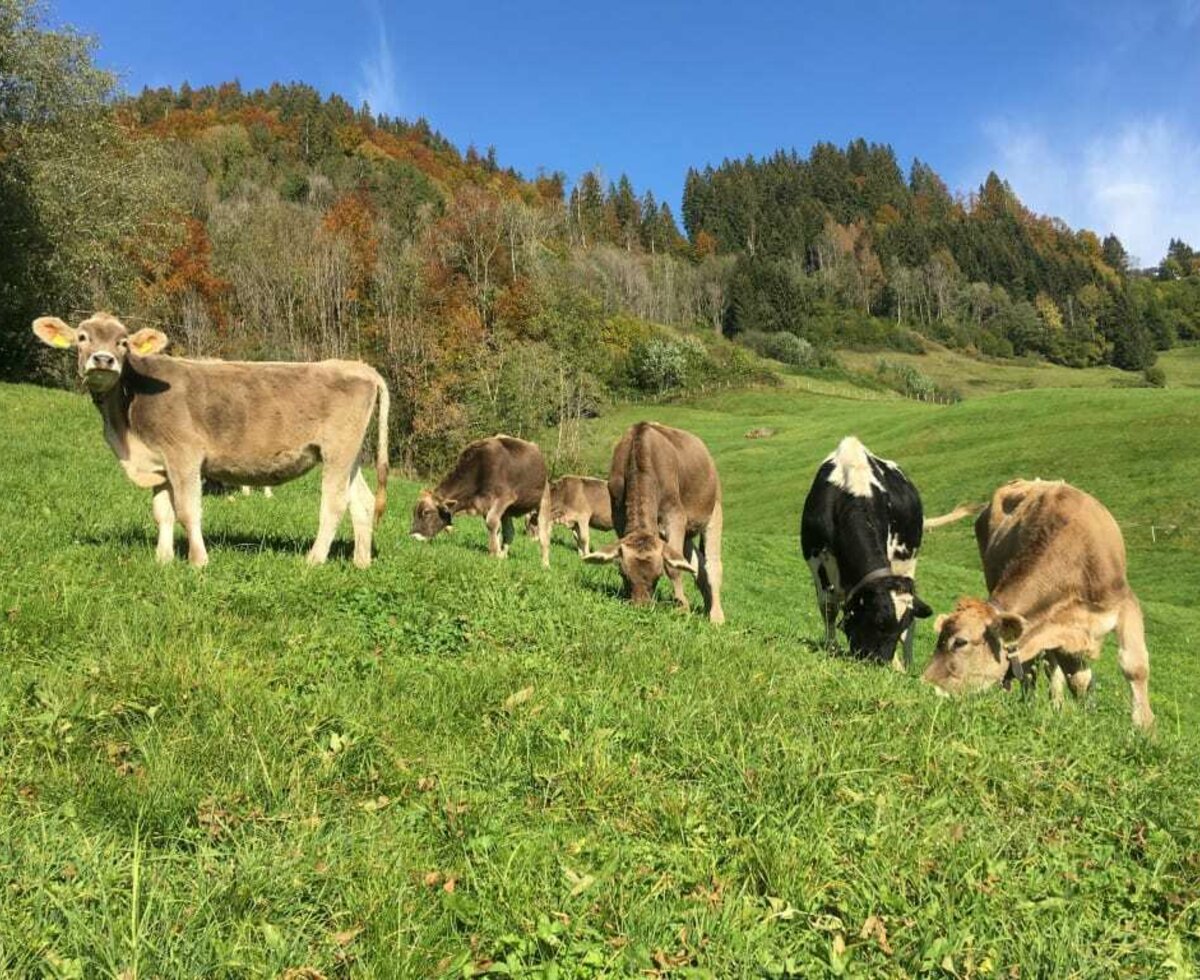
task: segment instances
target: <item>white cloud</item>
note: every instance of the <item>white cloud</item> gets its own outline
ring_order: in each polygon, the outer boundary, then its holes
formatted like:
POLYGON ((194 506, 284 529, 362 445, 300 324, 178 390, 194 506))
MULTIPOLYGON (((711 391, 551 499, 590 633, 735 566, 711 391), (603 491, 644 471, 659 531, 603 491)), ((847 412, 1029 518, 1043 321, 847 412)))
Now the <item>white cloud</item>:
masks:
POLYGON ((1035 211, 1061 217, 1075 228, 1088 227, 1103 235, 1114 231, 1128 250, 1144 265, 1154 264, 1164 255, 1170 237, 1181 237, 1193 244, 1200 242, 1200 137, 1163 118, 1127 121, 1079 139, 1065 130, 1053 135, 1041 127, 994 120, 983 126, 990 150, 983 172, 992 168, 1009 182, 1023 202, 1035 211))
POLYGON ((358 94, 359 101, 368 103, 373 113, 394 116, 400 115, 401 103, 394 56, 389 40, 384 16, 377 0, 370 0, 369 5, 375 28, 375 49, 361 60, 360 66, 362 77, 358 94))

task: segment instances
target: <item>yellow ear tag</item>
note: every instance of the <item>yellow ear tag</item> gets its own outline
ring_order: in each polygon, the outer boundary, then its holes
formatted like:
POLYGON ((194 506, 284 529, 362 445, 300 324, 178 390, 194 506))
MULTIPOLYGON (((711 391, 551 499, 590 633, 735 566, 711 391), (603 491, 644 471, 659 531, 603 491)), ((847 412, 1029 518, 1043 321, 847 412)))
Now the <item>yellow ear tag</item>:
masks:
POLYGON ((71 345, 71 341, 66 337, 60 334, 54 334, 51 341, 53 346, 59 348, 69 348, 71 345))
POLYGON ((143 342, 140 344, 135 346, 135 350, 138 355, 141 356, 147 355, 154 345, 154 340, 151 339, 143 342))

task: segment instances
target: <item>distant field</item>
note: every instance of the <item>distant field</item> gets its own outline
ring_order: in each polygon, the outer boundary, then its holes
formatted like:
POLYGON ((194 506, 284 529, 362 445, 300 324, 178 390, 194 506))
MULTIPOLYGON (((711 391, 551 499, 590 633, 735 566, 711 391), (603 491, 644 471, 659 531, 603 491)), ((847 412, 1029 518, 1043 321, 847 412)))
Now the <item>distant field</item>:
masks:
POLYGON ((1137 386, 1141 381, 1140 374, 1127 372, 1108 366, 1083 369, 1068 368, 1043 362, 996 361, 976 359, 931 343, 929 352, 918 355, 895 352, 874 352, 840 351, 837 357, 850 369, 873 375, 881 359, 913 366, 942 386, 957 388, 964 397, 1018 389, 1041 388, 1104 388, 1137 386))
MULTIPOLYGON (((415 485, 394 480, 375 566, 361 573, 343 559, 310 571, 300 560, 316 529, 317 491, 311 477, 263 497, 206 500, 210 568, 156 567, 148 497, 124 481, 85 397, 18 386, 0 387, 7 442, 0 483, 0 886, 0 973, 15 976, 532 976, 1194 976, 1200 968, 1200 608, 1200 390, 1109 389, 1098 379, 1091 390, 1036 390, 987 394, 988 366, 979 365, 978 396, 952 407, 853 398, 851 389, 734 392, 689 404, 620 409, 588 425, 584 456, 599 474, 616 435, 646 416, 690 428, 708 440, 725 481, 727 628, 665 606, 638 612, 616 599, 616 572, 580 564, 561 533, 548 573, 522 538, 507 563, 488 560, 481 522, 464 518, 455 533, 423 546, 406 537, 415 485), (1126 529, 1133 584, 1145 606, 1158 731, 1149 739, 1130 730, 1127 689, 1107 647, 1092 702, 1054 714, 1041 691, 1028 703, 1015 693, 944 702, 911 678, 825 656, 797 535, 800 506, 818 461, 849 431, 906 467, 933 514, 985 496, 1010 476, 1065 477, 1102 498, 1126 529), (744 438, 756 426, 776 430, 769 439, 744 438)), ((983 586, 968 522, 930 533, 918 573, 922 595, 939 611, 983 586)), ((1169 379, 1200 371, 1195 349, 1164 356, 1169 379)), ((918 666, 926 661, 933 636, 926 621, 917 636, 918 666)))

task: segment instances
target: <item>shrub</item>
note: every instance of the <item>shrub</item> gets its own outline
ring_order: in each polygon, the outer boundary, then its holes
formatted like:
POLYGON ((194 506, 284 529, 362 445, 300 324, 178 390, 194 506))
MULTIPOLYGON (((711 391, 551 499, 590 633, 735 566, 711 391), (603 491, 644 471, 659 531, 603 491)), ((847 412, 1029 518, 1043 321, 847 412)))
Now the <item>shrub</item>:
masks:
POLYGON ((924 401, 937 401, 956 402, 961 401, 961 394, 953 387, 941 387, 934 380, 910 365, 898 363, 881 358, 876 365, 876 375, 890 388, 908 397, 924 401))
POLYGON ((687 379, 688 353, 682 345, 660 337, 652 337, 634 344, 629 356, 630 379, 636 389, 645 393, 662 394, 673 389, 683 387, 687 379))
POLYGON ((1153 365, 1144 369, 1143 374, 1143 379, 1148 386, 1158 388, 1165 388, 1167 384, 1166 371, 1159 365, 1153 365))

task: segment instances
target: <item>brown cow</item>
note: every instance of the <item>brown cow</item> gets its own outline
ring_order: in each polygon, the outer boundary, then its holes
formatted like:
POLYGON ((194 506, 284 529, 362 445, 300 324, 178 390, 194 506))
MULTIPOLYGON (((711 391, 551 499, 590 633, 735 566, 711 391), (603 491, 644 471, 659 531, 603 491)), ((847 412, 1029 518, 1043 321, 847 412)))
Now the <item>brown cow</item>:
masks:
POLYGON ((713 461, 703 442, 688 432, 651 422, 640 422, 631 427, 614 448, 608 485, 618 542, 583 557, 585 561, 597 563, 617 561, 628 593, 635 604, 651 603, 658 578, 664 573, 670 578, 677 603, 685 609, 689 608, 679 572, 688 571, 696 577, 711 623, 724 623, 720 594, 722 579, 721 541, 723 522, 720 481, 713 461))
POLYGON ((354 563, 362 568, 370 565, 372 528, 386 507, 388 390, 380 375, 364 363, 332 360, 313 363, 259 363, 180 359, 157 356, 170 342, 162 332, 148 328, 129 335, 121 321, 106 313, 96 313, 73 330, 58 317, 41 317, 33 322, 33 332, 46 344, 60 349, 78 348, 78 370, 103 419, 105 437, 132 483, 152 490, 152 509, 158 528, 157 559, 166 563, 174 558, 173 531, 176 518, 187 530, 189 563, 201 568, 208 560, 201 529, 202 482, 206 478, 233 485, 271 486, 296 478, 321 462, 323 468, 319 531, 307 558, 312 565, 324 562, 348 503, 355 533, 354 563), (359 453, 378 398, 379 409, 376 469, 378 484, 373 498, 359 468, 359 453))
POLYGON ((966 692, 1022 678, 1027 664, 1043 656, 1049 668, 1052 700, 1060 707, 1067 683, 1076 697, 1084 696, 1091 683, 1090 661, 1097 659, 1105 635, 1117 630, 1119 667, 1131 687, 1133 724, 1146 729, 1154 723, 1148 695, 1149 665, 1140 606, 1127 581, 1125 548, 1120 529, 1109 512, 1094 498, 1063 482, 1017 480, 1000 487, 976 520, 975 531, 989 591, 989 600, 962 599, 952 614, 939 617, 934 626, 939 636, 934 656, 923 677, 946 693, 966 692))
POLYGON ((483 515, 488 529, 490 554, 505 559, 514 536, 513 518, 538 510, 538 531, 543 567, 549 567, 550 519, 550 496, 546 466, 539 447, 533 443, 505 435, 497 435, 470 443, 461 453, 453 469, 434 489, 421 491, 414 508, 410 534, 416 540, 429 541, 444 529, 451 527, 454 514, 483 515))
MULTIPOLYGON (((613 529, 611 502, 606 481, 592 477, 568 475, 560 478, 551 484, 551 524, 570 527, 573 531, 578 552, 582 557, 591 552, 589 528, 608 531, 613 529)), ((527 533, 532 537, 536 536, 538 527, 538 512, 532 512, 527 519, 527 533)))

